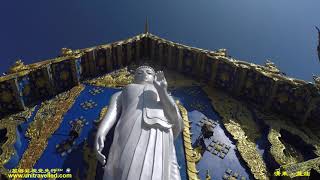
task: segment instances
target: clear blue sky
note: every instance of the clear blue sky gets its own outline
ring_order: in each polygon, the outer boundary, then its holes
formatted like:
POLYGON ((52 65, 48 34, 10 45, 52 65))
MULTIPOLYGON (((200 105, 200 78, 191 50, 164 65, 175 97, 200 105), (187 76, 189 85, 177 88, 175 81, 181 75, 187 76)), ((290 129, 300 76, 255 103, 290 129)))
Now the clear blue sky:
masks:
POLYGON ((314 25, 320 25, 320 0, 266 0, 262 1, 252 0, 156 0, 125 1, 91 0, 56 0, 52 1, 36 0, 19 1, 15 0, 4 0, 0 7, 0 20, 1 24, 0 43, 0 72, 4 72, 16 59, 20 58, 27 63, 35 62, 57 56, 63 46, 74 49, 88 47, 127 38, 143 31, 145 16, 148 16, 151 32, 164 38, 189 45, 207 49, 227 48, 230 55, 238 59, 261 64, 268 58, 272 59, 281 70, 291 76, 311 81, 313 73, 320 75, 320 64, 316 54, 317 34, 314 25))

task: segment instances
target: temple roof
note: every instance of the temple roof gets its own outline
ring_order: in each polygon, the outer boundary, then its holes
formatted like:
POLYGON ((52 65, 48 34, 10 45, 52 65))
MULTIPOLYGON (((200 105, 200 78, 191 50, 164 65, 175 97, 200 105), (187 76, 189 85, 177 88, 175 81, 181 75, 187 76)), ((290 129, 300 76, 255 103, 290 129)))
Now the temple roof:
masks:
POLYGON ((67 48, 62 48, 60 56, 32 64, 24 65, 21 61, 17 61, 15 65, 9 70, 7 75, 0 77, 0 93, 1 115, 4 116, 22 110, 26 107, 67 90, 85 80, 95 78, 118 69, 144 60, 148 60, 167 68, 192 77, 200 82, 207 84, 216 88, 224 90, 233 96, 257 105, 262 109, 270 110, 290 118, 299 123, 306 123, 307 121, 319 119, 320 107, 320 96, 319 89, 315 84, 286 76, 274 63, 268 61, 263 65, 259 65, 236 59, 228 55, 226 49, 208 50, 188 46, 165 39, 149 33, 147 20, 145 27, 145 33, 139 34, 133 37, 107 44, 81 49, 72 50, 67 48), (8 102, 8 96, 12 96, 13 103, 8 102), (39 83, 39 78, 45 79, 43 83, 39 83), (7 94, 11 91, 11 95, 7 94))

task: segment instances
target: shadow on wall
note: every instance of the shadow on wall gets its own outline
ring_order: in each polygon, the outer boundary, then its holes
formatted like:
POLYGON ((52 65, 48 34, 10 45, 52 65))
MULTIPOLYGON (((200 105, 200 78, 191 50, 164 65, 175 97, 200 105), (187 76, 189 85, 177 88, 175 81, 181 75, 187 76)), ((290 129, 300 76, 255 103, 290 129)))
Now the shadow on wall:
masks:
POLYGON ((7 133, 7 129, 5 127, 4 129, 0 129, 0 155, 1 155, 3 151, 1 147, 2 147, 3 144, 7 141, 8 137, 6 137, 7 133))

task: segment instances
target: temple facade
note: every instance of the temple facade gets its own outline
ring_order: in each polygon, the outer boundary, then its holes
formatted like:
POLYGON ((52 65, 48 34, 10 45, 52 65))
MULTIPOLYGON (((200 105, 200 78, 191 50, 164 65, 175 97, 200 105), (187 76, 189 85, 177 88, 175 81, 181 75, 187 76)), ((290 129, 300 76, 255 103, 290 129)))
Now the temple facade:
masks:
MULTIPOLYGON (((60 112, 59 108, 52 105, 47 107, 43 102, 58 103, 68 102, 70 97, 76 97, 72 91, 77 91, 87 84, 91 89, 87 92, 99 94, 102 90, 96 87, 120 87, 130 82, 130 68, 142 64, 147 64, 171 74, 167 79, 172 82, 173 95, 180 98, 181 105, 179 107, 185 121, 185 129, 181 138, 182 154, 186 163, 181 169, 187 174, 181 177, 192 179, 203 179, 207 174, 199 175, 199 167, 203 171, 210 169, 201 164, 202 159, 207 157, 203 154, 209 149, 203 149, 199 142, 202 137, 193 137, 202 130, 195 126, 203 127, 196 119, 192 119, 194 111, 188 110, 194 108, 203 114, 199 118, 212 123, 213 129, 219 124, 230 140, 231 145, 218 139, 209 142, 208 138, 201 141, 204 146, 211 146, 212 154, 222 159, 228 156, 229 149, 233 148, 244 167, 249 173, 240 177, 246 179, 268 179, 274 175, 273 169, 268 161, 274 162, 280 167, 284 166, 288 172, 293 169, 284 165, 300 163, 310 161, 320 163, 320 134, 314 133, 320 131, 320 89, 316 84, 293 78, 288 77, 278 69, 274 63, 267 61, 263 66, 235 59, 229 56, 226 49, 213 50, 207 50, 191 47, 164 39, 150 33, 146 29, 146 32, 125 40, 83 49, 74 50, 63 48, 59 57, 32 64, 25 65, 21 60, 16 62, 5 76, 0 76, 0 113, 1 121, 7 124, 19 117, 31 118, 30 111, 36 106, 42 113, 36 113, 33 121, 38 121, 53 109, 58 108, 50 115, 51 120, 63 119, 64 115, 72 106, 65 106, 66 111, 60 112), (293 134, 300 140, 304 142, 303 146, 310 148, 314 155, 307 158, 292 158, 285 149, 292 146, 288 135, 287 140, 281 140, 281 134, 293 134), (209 104, 190 103, 187 97, 199 91, 206 94, 209 104), (263 132, 265 132, 265 140, 260 140, 267 143, 268 155, 259 153, 255 146, 263 132), (174 91, 179 83, 187 81, 190 86, 195 85, 202 90, 189 89, 178 91, 174 91), (208 118, 213 106, 215 114, 211 116, 221 120, 214 122, 214 118, 208 118), (308 132, 302 132, 301 127, 306 127, 308 132), (254 127, 262 132, 254 132, 254 127), (63 98, 55 102, 51 102, 58 98, 63 98), (251 159, 257 159, 256 163, 251 159)), ((31 156, 25 156, 27 149, 18 157, 4 156, 5 152, 15 154, 14 147, 9 147, 0 155, 2 168, 8 169, 16 167, 32 168, 37 166, 42 153, 31 162, 31 156)), ((239 177, 228 168, 218 177, 225 178, 231 177, 239 177)), ((52 134, 59 130, 60 121, 56 121, 58 125, 44 140, 43 148, 45 149, 52 134)), ((38 129, 26 129, 27 136, 31 139, 40 136, 35 134, 38 129)), ((93 101, 83 101, 80 107, 84 106, 89 109, 96 105, 93 101)), ((319 173, 320 169, 315 167, 303 165, 307 173, 313 168, 319 173)), ((15 132, 15 127, 11 127, 13 139, 19 139, 15 132)), ((209 170, 206 177, 214 177, 215 171, 209 170)), ((0 128, 11 129, 5 125, 1 125, 0 128)), ((13 145, 7 141, 7 146, 13 145)), ((198 95, 194 95, 195 101, 198 95)), ((11 140, 13 144, 17 141, 11 140)), ((212 161, 216 161, 213 157, 212 161)))

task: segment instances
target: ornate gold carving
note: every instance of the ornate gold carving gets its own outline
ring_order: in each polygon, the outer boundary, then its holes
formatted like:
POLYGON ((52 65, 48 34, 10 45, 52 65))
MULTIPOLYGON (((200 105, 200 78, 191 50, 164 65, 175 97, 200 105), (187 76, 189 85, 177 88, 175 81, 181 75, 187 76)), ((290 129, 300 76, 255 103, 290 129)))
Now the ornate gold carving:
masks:
POLYGON ((66 56, 74 54, 73 53, 72 49, 66 48, 62 48, 61 51, 61 55, 66 56))
POLYGON ((205 87, 204 89, 210 98, 215 109, 223 118, 222 118, 224 125, 229 133, 230 133, 237 142, 237 147, 241 156, 247 164, 256 179, 268 179, 266 166, 261 156, 256 148, 255 141, 260 135, 258 128, 254 121, 252 117, 252 113, 247 109, 245 105, 223 93, 209 87, 205 87))
POLYGON ((187 110, 178 102, 177 102, 179 110, 180 110, 182 117, 184 125, 183 134, 184 145, 185 151, 186 162, 187 168, 187 172, 189 179, 190 180, 199 180, 197 168, 196 170, 196 162, 198 162, 200 160, 201 156, 200 154, 200 159, 197 152, 193 150, 193 148, 191 144, 190 127, 190 123, 188 117, 187 110))
POLYGON ((25 63, 21 62, 23 61, 19 59, 19 60, 16 61, 14 65, 10 68, 8 72, 12 74, 13 73, 15 73, 28 70, 30 68, 26 65, 23 64, 25 63))
POLYGON ((285 148, 285 145, 281 142, 279 138, 281 137, 280 130, 279 128, 270 127, 269 133, 268 135, 268 139, 271 144, 270 152, 275 159, 276 162, 281 165, 295 163, 298 161, 293 157, 291 156, 286 156, 284 152, 285 148))
MULTIPOLYGON (((314 153, 318 156, 320 156, 320 141, 311 131, 308 127, 302 126, 298 127, 289 120, 284 117, 278 117, 274 114, 268 113, 270 114, 263 113, 257 110, 255 110, 256 115, 261 119, 263 119, 271 128, 276 129, 284 129, 290 132, 290 133, 298 136, 306 143, 313 146, 315 148, 314 153)), ((276 151, 277 155, 273 154, 273 156, 277 157, 282 152, 276 151)), ((278 163, 282 164, 280 160, 278 163)), ((279 149, 281 148, 276 148, 279 149)))
POLYGON ((108 108, 108 106, 105 106, 105 107, 101 109, 99 119, 100 120, 96 121, 98 123, 102 121, 107 112, 108 108))
POLYGON ((124 68, 119 70, 101 77, 96 78, 91 80, 86 81, 86 83, 88 83, 92 85, 106 87, 121 87, 125 86, 129 84, 133 81, 133 75, 126 69, 128 68, 124 68))
POLYGON ((2 129, 6 128, 7 130, 7 136, 8 138, 6 142, 1 147, 3 151, 1 155, 0 156, 0 171, 5 173, 6 175, 7 171, 3 166, 10 160, 10 159, 16 152, 14 147, 15 141, 16 143, 17 131, 17 127, 18 125, 31 117, 32 113, 35 109, 35 107, 31 108, 29 108, 24 111, 14 114, 8 117, 4 118, 0 120, 0 129, 2 129))
POLYGON ((270 60, 266 60, 265 66, 266 68, 266 70, 271 71, 269 72, 279 74, 280 72, 280 71, 276 65, 272 62, 270 60))
POLYGON ((35 116, 34 120, 30 125, 27 131, 26 136, 31 138, 28 149, 24 153, 22 158, 19 163, 18 168, 27 168, 31 169, 39 158, 40 158, 48 143, 48 140, 51 136, 59 127, 65 113, 71 108, 75 101, 75 100, 84 88, 84 85, 74 86, 71 90, 65 92, 58 95, 54 98, 50 100, 42 102, 40 108, 35 116))
POLYGON ((320 90, 320 77, 313 75, 313 79, 318 90, 320 90))

